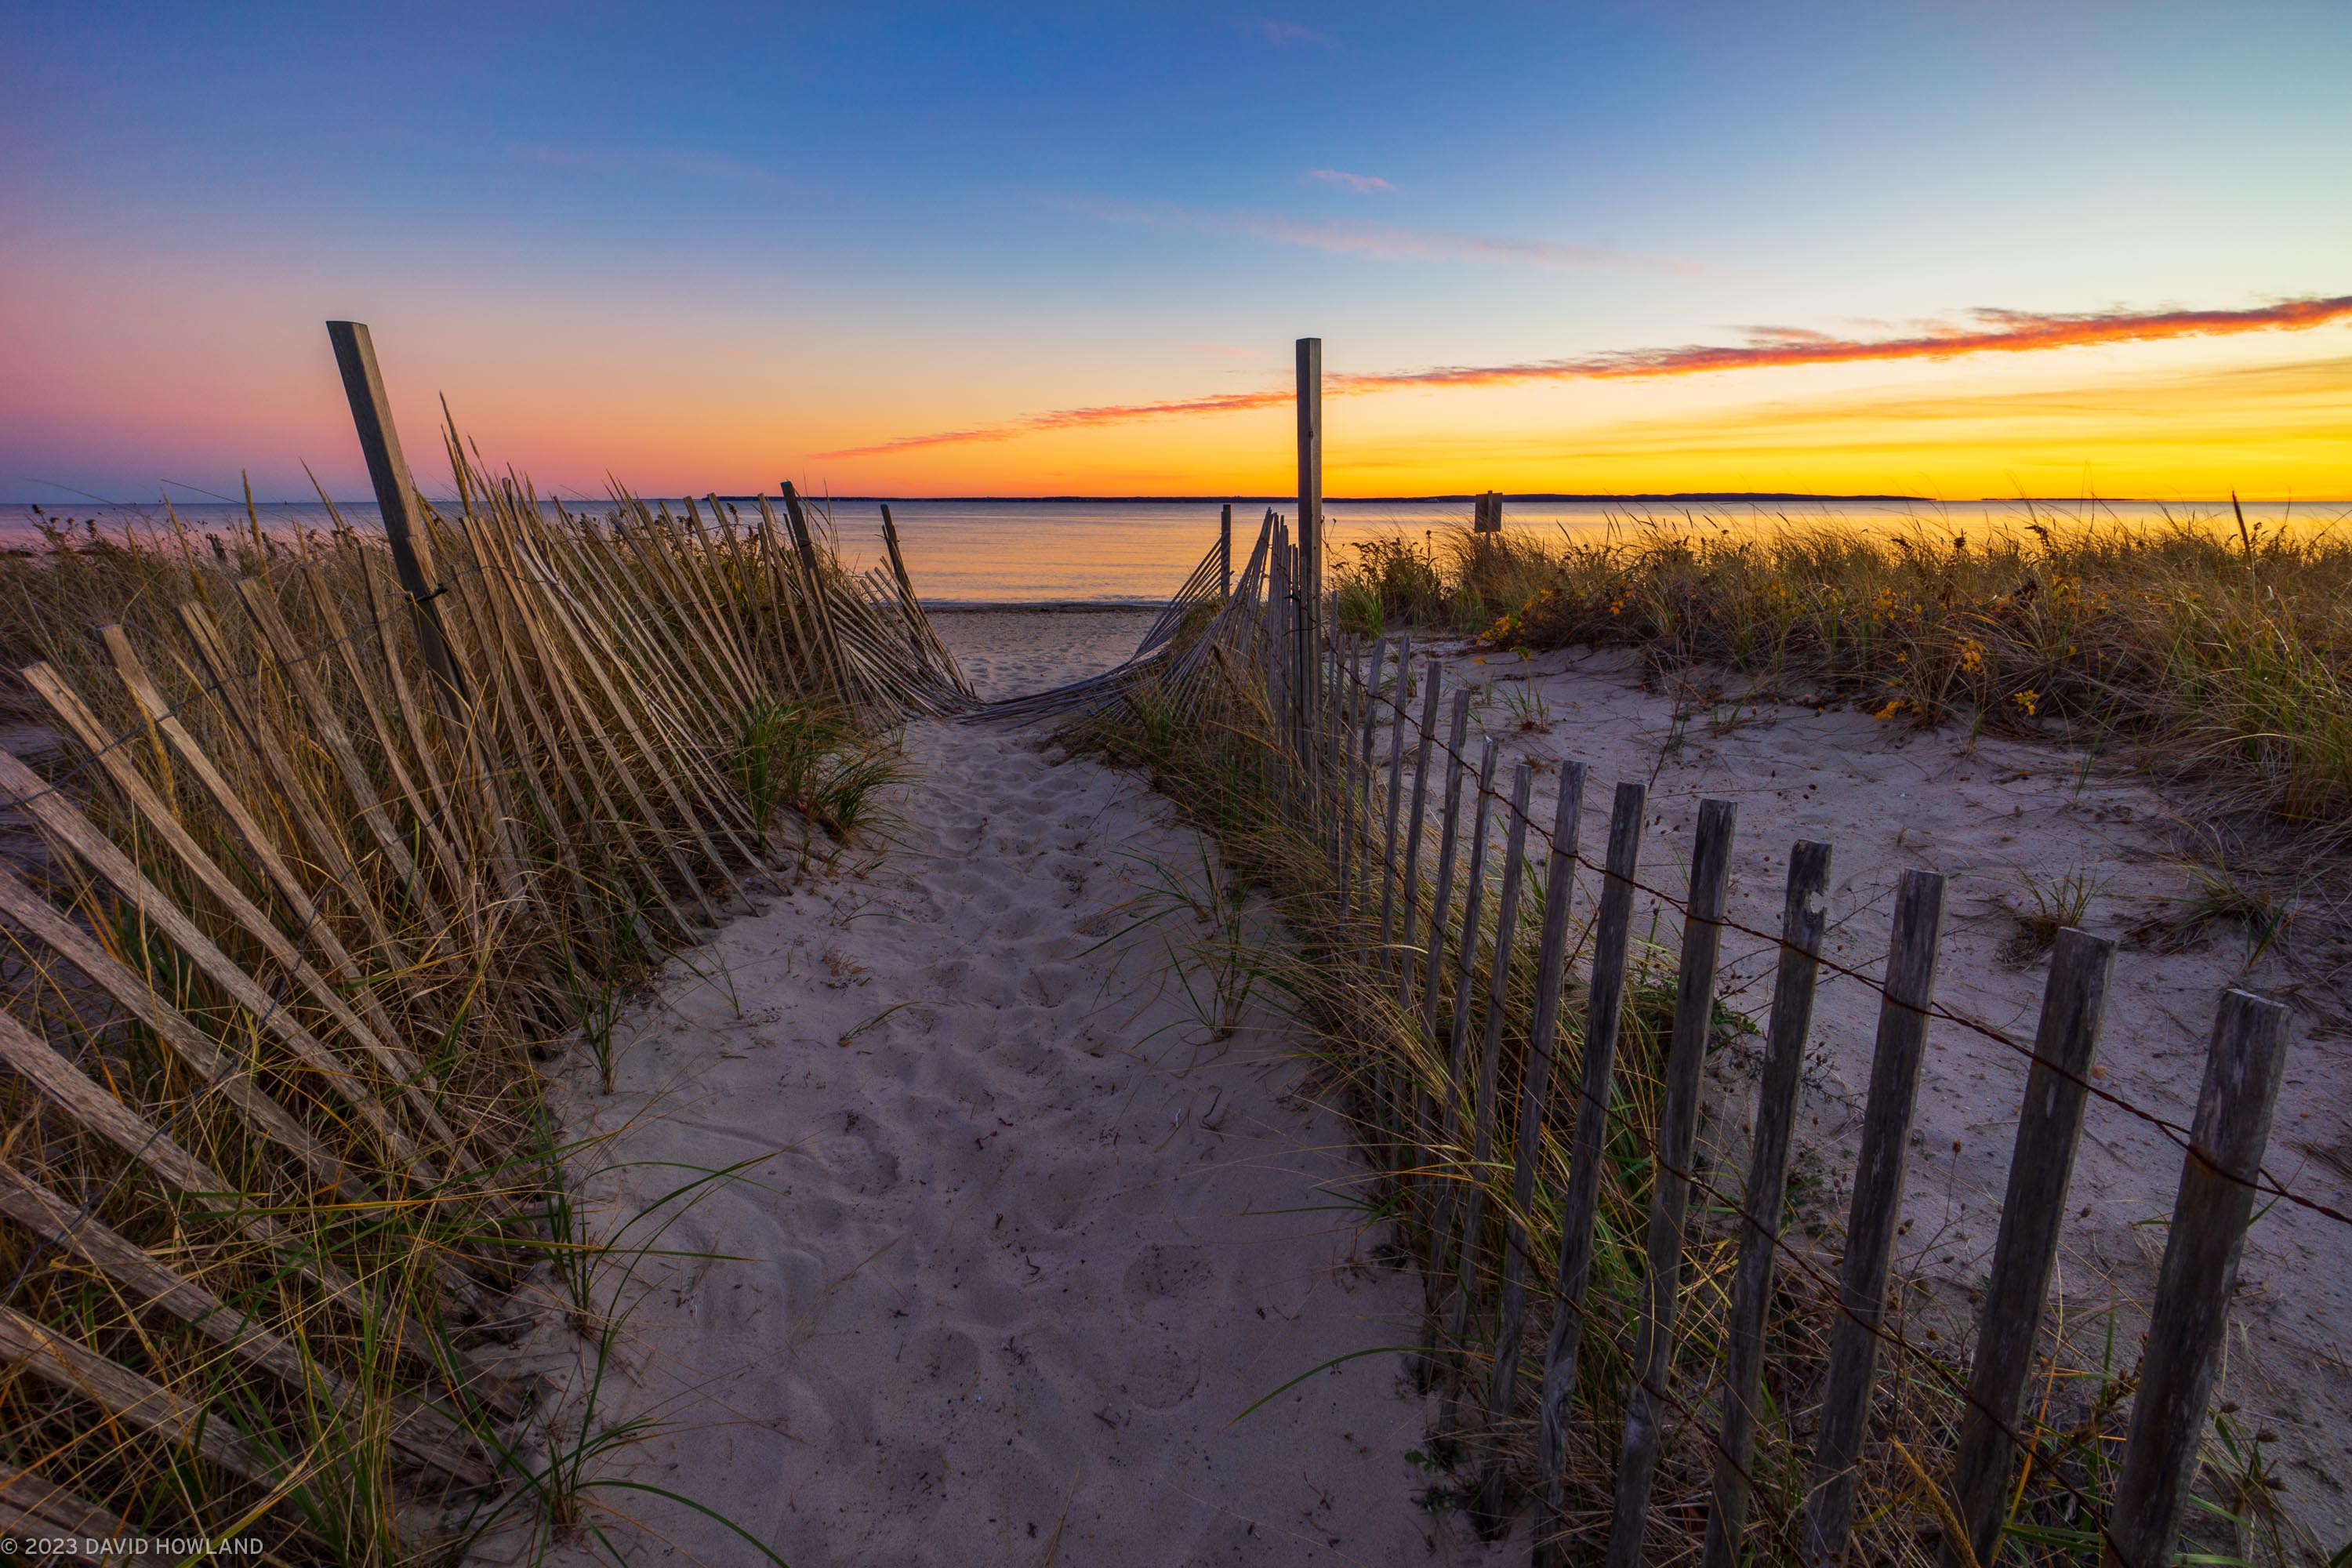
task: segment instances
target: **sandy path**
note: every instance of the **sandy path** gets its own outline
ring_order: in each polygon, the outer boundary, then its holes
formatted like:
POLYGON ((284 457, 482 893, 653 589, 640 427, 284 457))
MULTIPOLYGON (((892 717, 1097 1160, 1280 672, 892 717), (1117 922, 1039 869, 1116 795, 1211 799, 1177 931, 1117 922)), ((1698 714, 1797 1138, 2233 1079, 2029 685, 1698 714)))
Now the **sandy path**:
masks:
MULTIPOLYGON (((688 1176, 636 1161, 716 1166, 780 1150, 751 1180, 714 1192, 659 1238, 661 1247, 731 1253, 745 1262, 649 1259, 626 1290, 620 1370, 597 1421, 646 1415, 674 1425, 612 1463, 607 1473, 674 1489, 720 1509, 794 1564, 1416 1563, 1470 1560, 1412 1501, 1428 1479, 1411 1463, 1432 1408, 1403 1390, 1400 1355, 1370 1355, 1307 1379, 1236 1424, 1252 1404, 1333 1357, 1415 1340, 1418 1286, 1372 1263, 1348 1199, 1360 1171, 1335 1119, 1315 1107, 1270 1016, 1256 1011, 1231 1039, 1213 1041, 1174 974, 1163 940, 1200 930, 1189 914, 1138 927, 1167 878, 1202 878, 1201 846, 1139 783, 992 729, 920 724, 907 736, 915 778, 893 846, 864 867, 843 867, 727 928, 688 975, 622 1026, 617 1093, 572 1074, 562 1096, 571 1135, 615 1134, 582 1165, 631 1166, 591 1182, 605 1229, 688 1176)), ((1055 617, 1042 647, 944 616, 948 633, 989 642, 992 679, 1019 684, 1133 644, 1091 617, 1055 617), (1074 649, 1054 640, 1076 626, 1102 646, 1074 649)), ((602 1503, 646 1518, 685 1560, 736 1564, 759 1559, 719 1526, 644 1495, 604 1493, 602 1503)), ((563 1361, 566 1331, 551 1325, 541 1353, 563 1361)), ((667 1560, 651 1541, 633 1559, 667 1560)))

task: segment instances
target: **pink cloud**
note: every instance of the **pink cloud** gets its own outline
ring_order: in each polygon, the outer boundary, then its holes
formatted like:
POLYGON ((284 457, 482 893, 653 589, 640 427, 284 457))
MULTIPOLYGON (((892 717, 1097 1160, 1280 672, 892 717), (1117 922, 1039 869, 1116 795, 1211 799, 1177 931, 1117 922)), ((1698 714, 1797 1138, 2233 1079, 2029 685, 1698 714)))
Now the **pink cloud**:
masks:
POLYGON ((1319 182, 1344 186, 1360 194, 1393 192, 1394 187, 1391 182, 1382 177, 1365 175, 1328 168, 1318 168, 1308 171, 1309 177, 1319 182))

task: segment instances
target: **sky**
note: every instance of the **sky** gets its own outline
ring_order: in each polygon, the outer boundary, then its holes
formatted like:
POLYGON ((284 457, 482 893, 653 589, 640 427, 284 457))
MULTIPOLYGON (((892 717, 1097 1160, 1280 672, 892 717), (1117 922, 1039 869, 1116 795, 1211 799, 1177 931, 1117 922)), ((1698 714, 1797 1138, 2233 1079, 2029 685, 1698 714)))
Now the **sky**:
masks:
POLYGON ((1323 339, 1330 495, 1728 490, 2173 499, 2352 497, 2352 5, 2330 4, 1576 5, 662 5, 121 6, 95 1, 0 9, 0 498, 68 505, 235 492, 242 472, 263 499, 368 493, 322 321, 369 321, 419 480, 437 474, 438 397, 487 456, 559 492, 751 493, 789 478, 813 492, 858 495, 1281 494, 1293 485, 1292 341, 1323 339))

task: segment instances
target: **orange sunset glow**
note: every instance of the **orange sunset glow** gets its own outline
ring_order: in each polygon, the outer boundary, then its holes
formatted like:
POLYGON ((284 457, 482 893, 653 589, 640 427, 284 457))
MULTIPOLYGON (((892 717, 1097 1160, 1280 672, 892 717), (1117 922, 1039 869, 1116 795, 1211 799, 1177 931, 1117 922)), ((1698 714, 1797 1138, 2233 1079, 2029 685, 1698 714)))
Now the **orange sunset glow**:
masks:
POLYGON ((258 494, 362 493, 316 323, 370 320, 421 474, 432 480, 441 396, 482 447, 557 492, 757 490, 789 477, 814 493, 921 496, 1279 493, 1289 487, 1290 341, 1325 342, 1331 495, 1727 490, 2175 499, 2352 497, 2352 216, 2322 199, 2347 153, 2340 120, 2278 81, 2279 64, 2182 26, 2119 42, 2115 73, 2055 92, 2042 63, 2093 47, 2088 22, 2042 18, 1998 55, 1937 23, 1882 17, 1831 40, 1745 18, 1689 31, 1594 18, 1448 36, 1403 17, 1360 32, 1282 18, 1095 23, 1026 58, 1007 36, 915 49, 887 26, 794 21, 772 47, 886 67, 903 89, 878 117, 842 75, 798 74, 785 121, 756 93, 623 71, 617 60, 692 58, 620 23, 589 29, 545 85, 478 93, 424 71, 399 84, 313 83, 302 62, 336 46, 333 27, 114 40, 102 105, 58 96, 99 43, 64 24, 24 26, 15 131, 25 155, 0 171, 16 222, 0 258, 0 500, 20 502, 258 494), (1911 76, 1856 68, 1801 113, 1757 63, 1899 58, 1911 76), (1489 124, 1375 112, 1474 82, 1512 106, 1489 124), (1111 62, 1139 47, 1171 62, 1185 93, 1117 92, 1111 62), (2193 80, 2212 114, 2166 116, 2136 81, 2193 80), (1603 61, 1610 88, 1561 98, 1550 67, 1603 61), (1269 90, 1306 94, 1316 112, 1265 121, 1248 110, 1269 90), (587 109, 600 80, 635 105, 625 129, 587 109), (992 87, 979 57, 1051 90, 992 87), (2035 134, 2012 132, 2011 106, 2031 103, 2035 134))

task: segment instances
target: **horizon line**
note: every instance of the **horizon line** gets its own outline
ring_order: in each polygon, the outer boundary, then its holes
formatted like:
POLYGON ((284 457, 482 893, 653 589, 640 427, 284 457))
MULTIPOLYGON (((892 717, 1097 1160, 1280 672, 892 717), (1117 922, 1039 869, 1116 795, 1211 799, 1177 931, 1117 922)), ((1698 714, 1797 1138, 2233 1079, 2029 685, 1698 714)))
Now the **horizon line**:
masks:
MULTIPOLYGON (((1645 490, 1622 492, 1476 491, 1324 497, 1325 505, 1406 504, 1475 500, 1489 493, 1504 500, 1535 503, 1597 503, 1635 501, 1722 502, 1821 501, 1825 502, 1901 502, 1924 506, 2065 505, 2228 506, 2232 502, 2267 506, 2352 505, 2352 495, 2270 498, 2232 495, 2186 497, 2006 495, 1976 497, 1934 497, 1897 492, 1821 492, 1744 490, 1674 491, 1645 490)), ((1071 492, 1026 494, 803 493, 805 500, 827 503, 986 502, 1036 504, 1296 504, 1296 494, 1167 493, 1092 494, 1071 492)), ((768 492, 680 492, 675 495, 632 491, 637 499, 655 500, 716 499, 730 502, 754 501, 768 492)), ((5 500, 0 506, 63 515, 79 510, 37 500, 5 500)), ((81 502, 81 508, 119 513, 150 510, 156 502, 81 502)), ((255 500, 255 508, 319 507, 316 496, 302 500, 255 500)), ((244 500, 173 502, 182 507, 245 507, 244 500)), ((375 507, 375 498, 332 500, 337 508, 375 507)), ((566 500, 568 506, 610 505, 609 500, 566 500)), ((565 500, 551 493, 541 500, 565 500)))

